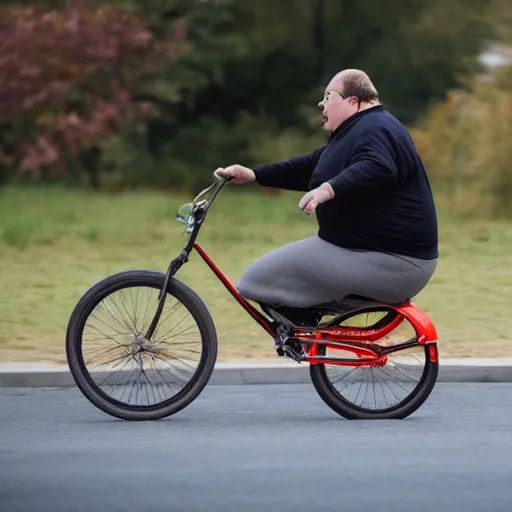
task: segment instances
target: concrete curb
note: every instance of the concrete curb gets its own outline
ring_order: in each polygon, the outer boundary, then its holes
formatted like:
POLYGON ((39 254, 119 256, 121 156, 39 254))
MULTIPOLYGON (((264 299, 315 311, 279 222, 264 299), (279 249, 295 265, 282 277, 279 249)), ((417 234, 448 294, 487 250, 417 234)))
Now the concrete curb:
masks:
MULTIPOLYGON (((216 386, 223 385, 287 384, 301 384, 310 383, 309 365, 290 362, 280 363, 265 362, 257 364, 235 364, 217 363, 208 385, 216 386)), ((440 365, 438 382, 459 382, 474 383, 497 382, 512 382, 512 359, 445 359, 440 365)), ((69 388, 76 386, 67 366, 43 365, 31 366, 13 365, 0 365, 0 388, 34 387, 39 388, 69 388)))

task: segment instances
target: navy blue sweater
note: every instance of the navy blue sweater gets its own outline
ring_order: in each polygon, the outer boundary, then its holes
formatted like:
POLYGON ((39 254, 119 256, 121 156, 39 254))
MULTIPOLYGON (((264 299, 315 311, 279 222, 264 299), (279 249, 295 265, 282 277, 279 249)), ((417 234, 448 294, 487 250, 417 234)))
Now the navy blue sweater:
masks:
POLYGON ((319 228, 318 234, 323 240, 345 248, 393 253, 423 259, 433 259, 438 257, 438 237, 436 212, 431 188, 424 166, 406 129, 399 121, 380 105, 354 115, 341 124, 331 135, 328 143, 308 155, 299 156, 283 162, 258 166, 254 169, 257 182, 264 186, 307 192, 326 182, 331 184, 335 192, 334 199, 318 206, 316 212, 319 228))

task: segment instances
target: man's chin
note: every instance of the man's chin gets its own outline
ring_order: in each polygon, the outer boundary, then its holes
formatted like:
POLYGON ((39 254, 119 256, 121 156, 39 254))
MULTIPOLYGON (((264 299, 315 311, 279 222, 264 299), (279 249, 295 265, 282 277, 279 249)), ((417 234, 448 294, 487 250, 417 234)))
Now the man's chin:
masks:
POLYGON ((333 131, 331 127, 324 125, 322 128, 325 133, 329 136, 331 135, 333 131))

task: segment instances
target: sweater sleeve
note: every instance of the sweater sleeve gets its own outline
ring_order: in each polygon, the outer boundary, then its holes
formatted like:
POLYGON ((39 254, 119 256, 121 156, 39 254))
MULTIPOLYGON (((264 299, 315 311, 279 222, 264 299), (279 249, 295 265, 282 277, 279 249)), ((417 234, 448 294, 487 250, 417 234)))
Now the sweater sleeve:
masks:
POLYGON ((281 162, 262 165, 253 169, 258 183, 263 186, 278 188, 297 191, 309 192, 309 181, 325 145, 309 154, 300 156, 281 162))
POLYGON ((344 169, 333 178, 328 181, 333 188, 336 196, 341 196, 345 194, 349 194, 356 189, 362 189, 370 187, 377 187, 398 181, 398 171, 396 163, 393 157, 394 149, 392 144, 385 131, 377 131, 366 136, 356 150, 349 166, 344 169))

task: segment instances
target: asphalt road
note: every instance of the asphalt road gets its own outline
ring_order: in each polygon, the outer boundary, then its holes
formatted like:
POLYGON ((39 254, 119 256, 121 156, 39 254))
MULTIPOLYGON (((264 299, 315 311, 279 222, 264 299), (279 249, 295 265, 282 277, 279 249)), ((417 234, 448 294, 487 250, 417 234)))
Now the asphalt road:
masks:
POLYGON ((5 512, 188 511, 214 512, 299 511, 392 511, 509 512, 512 508, 512 384, 438 384, 430 399, 412 417, 402 421, 359 422, 343 420, 326 407, 309 385, 243 386, 208 387, 192 405, 172 418, 150 423, 128 423, 110 417, 94 408, 75 390, 9 389, 0 391, 0 512, 5 512))

